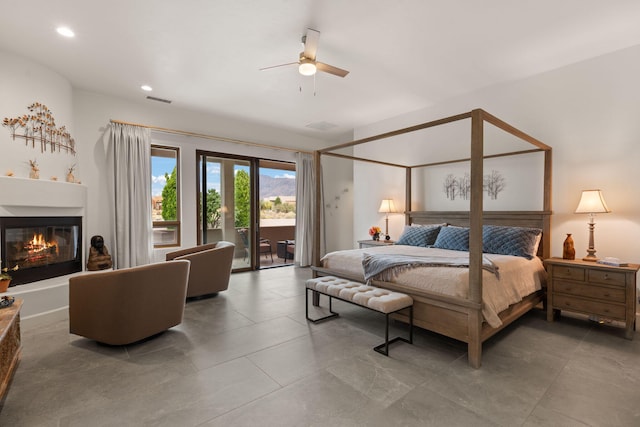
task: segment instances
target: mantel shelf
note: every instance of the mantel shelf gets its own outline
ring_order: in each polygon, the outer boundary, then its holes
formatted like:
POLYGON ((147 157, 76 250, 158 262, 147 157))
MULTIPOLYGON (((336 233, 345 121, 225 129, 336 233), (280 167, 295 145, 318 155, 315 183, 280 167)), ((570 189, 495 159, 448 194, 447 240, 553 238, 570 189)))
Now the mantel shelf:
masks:
POLYGON ((83 208, 86 206, 87 194, 87 185, 56 181, 2 176, 0 179, 0 207, 45 207, 68 208, 83 208))

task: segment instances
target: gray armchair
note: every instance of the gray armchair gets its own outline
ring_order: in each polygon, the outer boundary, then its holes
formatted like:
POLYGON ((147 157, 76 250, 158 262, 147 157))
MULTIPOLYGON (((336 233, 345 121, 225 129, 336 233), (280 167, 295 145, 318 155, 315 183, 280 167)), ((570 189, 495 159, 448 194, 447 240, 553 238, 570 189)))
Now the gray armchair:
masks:
POLYGON ((227 289, 228 288, 235 248, 233 243, 225 241, 220 241, 213 244, 207 244, 172 252, 166 254, 166 261, 177 260, 190 260, 191 266, 188 283, 187 297, 192 297, 213 294, 227 289))
POLYGON ((132 343, 157 334, 181 323, 183 318, 189 270, 189 261, 176 261, 168 263, 159 263, 124 269, 83 274, 69 279, 69 324, 71 333, 111 345, 123 345, 132 343))

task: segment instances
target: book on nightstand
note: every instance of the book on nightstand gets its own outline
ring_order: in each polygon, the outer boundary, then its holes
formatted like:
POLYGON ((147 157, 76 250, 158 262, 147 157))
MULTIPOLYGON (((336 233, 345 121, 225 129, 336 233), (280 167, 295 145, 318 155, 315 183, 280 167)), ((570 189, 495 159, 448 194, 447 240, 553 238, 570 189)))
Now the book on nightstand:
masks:
POLYGON ((626 262, 624 262, 617 258, 609 257, 605 257, 605 258, 597 260, 597 263, 600 264, 613 266, 622 267, 630 265, 626 262))

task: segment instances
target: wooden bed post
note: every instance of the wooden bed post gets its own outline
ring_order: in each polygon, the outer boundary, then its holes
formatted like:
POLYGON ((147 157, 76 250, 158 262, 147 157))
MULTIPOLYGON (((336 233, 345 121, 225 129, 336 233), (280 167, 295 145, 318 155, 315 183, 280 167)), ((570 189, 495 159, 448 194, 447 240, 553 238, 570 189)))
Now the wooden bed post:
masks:
MULTIPOLYGON (((321 155, 319 151, 314 151, 313 155, 314 165, 315 191, 315 202, 313 218, 313 247, 312 258, 313 266, 318 267, 320 266, 321 252, 321 232, 322 210, 322 190, 321 159, 321 155)), ((314 271, 314 277, 317 277, 315 270, 314 271)))
POLYGON ((482 347, 483 340, 481 335, 483 319, 482 311, 479 309, 469 313, 468 323, 469 333, 469 340, 467 344, 468 350, 468 363, 472 368, 477 369, 481 367, 482 347))
MULTIPOLYGON (((471 160, 470 164, 471 186, 470 211, 469 258, 469 297, 472 302, 482 305, 482 294, 483 290, 482 275, 482 259, 483 253, 482 249, 483 201, 483 123, 482 110, 476 109, 471 112, 471 160)), ((480 368, 482 342, 481 338, 482 318, 481 307, 474 312, 469 312, 469 327, 468 360, 470 365, 475 368, 480 368)))
MULTIPOLYGON (((321 234, 322 227, 321 223, 323 219, 322 212, 323 206, 321 157, 321 153, 317 150, 313 152, 314 167, 315 189, 315 204, 312 225, 313 223, 313 240, 312 263, 313 267, 320 267, 321 252, 322 248, 321 242, 322 232, 321 234)), ((313 291, 312 302, 313 306, 320 306, 320 293, 313 291)), ((314 269, 312 274, 313 278, 318 277, 318 272, 314 269)), ((305 292, 305 298, 307 298, 307 294, 305 292)))
POLYGON ((482 303, 482 234, 483 212, 483 127, 482 110, 475 109, 471 113, 471 152, 470 173, 471 177, 470 212, 470 230, 469 241, 470 263, 470 285, 469 294, 470 300, 476 303, 482 303))
POLYGON ((543 230, 543 252, 542 254, 544 259, 550 258, 552 256, 551 251, 551 222, 552 200, 552 151, 550 148, 544 152, 544 173, 543 196, 543 211, 548 213, 544 221, 543 230))
POLYGON ((411 195, 412 191, 411 187, 412 175, 412 168, 407 166, 406 171, 405 196, 405 224, 410 226, 410 217, 407 213, 411 211, 411 195))

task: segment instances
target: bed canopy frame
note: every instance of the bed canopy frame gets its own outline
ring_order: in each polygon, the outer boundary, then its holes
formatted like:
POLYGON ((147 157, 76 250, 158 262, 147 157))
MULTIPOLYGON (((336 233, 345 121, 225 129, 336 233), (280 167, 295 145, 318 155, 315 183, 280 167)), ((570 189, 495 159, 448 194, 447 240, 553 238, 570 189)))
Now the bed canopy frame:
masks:
MULTIPOLYGON (((405 209, 405 223, 435 223, 442 222, 469 227, 469 299, 462 299, 429 292, 409 289, 394 283, 375 281, 375 285, 411 294, 414 298, 414 315, 416 325, 467 343, 469 364, 476 368, 480 367, 482 342, 535 306, 542 300, 542 292, 536 293, 501 313, 502 327, 494 329, 482 321, 482 225, 487 224, 538 227, 544 230, 538 255, 544 259, 550 257, 550 240, 552 149, 547 145, 481 109, 475 109, 468 112, 318 150, 314 152, 315 175, 321 177, 322 156, 330 156, 350 160, 402 168, 406 170, 405 209), (415 165, 396 164, 338 153, 335 151, 459 121, 470 118, 470 157, 415 165), (483 169, 484 159, 527 154, 544 152, 543 194, 542 211, 483 211, 483 169), (469 211, 411 211, 412 185, 412 171, 417 169, 469 161, 471 186, 469 211), (488 123, 520 140, 532 145, 532 149, 506 152, 488 155, 484 155, 485 123, 488 123)), ((316 178, 316 193, 313 262, 314 276, 336 273, 321 267, 321 221, 322 215, 321 180, 316 178)), ((400 315, 399 320, 406 320, 400 315)))

